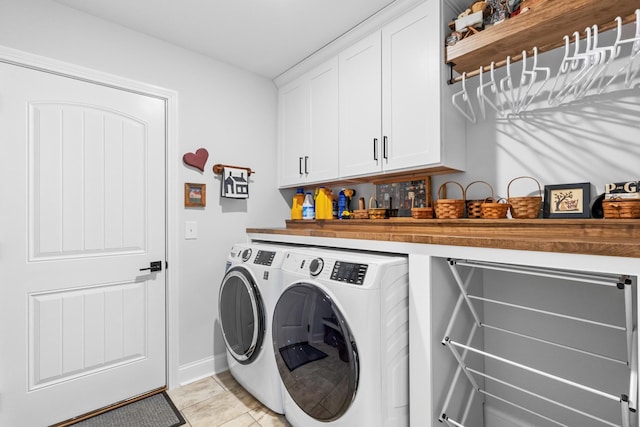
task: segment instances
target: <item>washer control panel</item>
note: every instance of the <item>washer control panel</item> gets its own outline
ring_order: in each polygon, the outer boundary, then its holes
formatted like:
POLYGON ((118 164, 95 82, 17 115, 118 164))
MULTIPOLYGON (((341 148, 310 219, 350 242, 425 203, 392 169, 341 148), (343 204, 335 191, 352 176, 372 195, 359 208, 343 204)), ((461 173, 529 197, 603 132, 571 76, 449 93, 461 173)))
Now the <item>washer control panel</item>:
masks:
POLYGON ((267 266, 271 266, 275 257, 276 253, 277 252, 271 251, 269 251, 259 250, 255 258, 254 263, 255 264, 267 266))
POLYGON ((332 280, 358 285, 362 285, 364 281, 368 267, 368 264, 362 264, 338 261, 336 261, 333 268, 330 278, 332 280))

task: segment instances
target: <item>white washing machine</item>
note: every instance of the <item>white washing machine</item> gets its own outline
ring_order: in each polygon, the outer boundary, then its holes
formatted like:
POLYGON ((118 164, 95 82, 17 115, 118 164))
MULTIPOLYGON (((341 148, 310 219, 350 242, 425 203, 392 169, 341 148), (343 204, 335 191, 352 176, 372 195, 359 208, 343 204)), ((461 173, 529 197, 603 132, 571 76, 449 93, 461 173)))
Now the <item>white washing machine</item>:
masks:
POLYGON ((281 246, 248 243, 234 245, 230 252, 227 262, 227 269, 221 284, 219 294, 219 320, 227 350, 227 360, 231 374, 245 389, 266 406, 276 413, 283 414, 283 399, 281 383, 277 368, 272 344, 271 325, 275 305, 282 291, 281 268, 286 252, 281 246))
POLYGON ((284 408, 286 417, 294 427, 361 426, 374 427, 405 426, 409 425, 408 328, 408 262, 406 257, 323 249, 308 248, 291 250, 287 254, 282 265, 284 289, 276 305, 273 321, 273 340, 275 357, 284 388, 284 408))

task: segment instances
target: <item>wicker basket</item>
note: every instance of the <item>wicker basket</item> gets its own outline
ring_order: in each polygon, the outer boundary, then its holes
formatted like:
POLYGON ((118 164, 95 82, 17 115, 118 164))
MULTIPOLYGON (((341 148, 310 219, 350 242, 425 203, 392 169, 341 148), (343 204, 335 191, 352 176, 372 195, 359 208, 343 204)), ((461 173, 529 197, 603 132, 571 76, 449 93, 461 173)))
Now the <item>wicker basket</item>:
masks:
POLYGON ((481 217, 487 219, 497 219, 506 218, 510 205, 506 199, 502 198, 497 201, 491 200, 492 201, 487 201, 481 204, 481 217))
POLYGON ((369 205, 368 214, 369 219, 384 219, 386 215, 386 208, 378 208, 377 205, 377 199, 376 202, 376 206, 374 209, 372 206, 374 200, 375 200, 372 196, 369 201, 369 205))
POLYGON ((491 196, 484 199, 474 200, 467 200, 465 201, 467 212, 467 218, 481 218, 482 216, 481 205, 489 199, 494 202, 494 194, 492 186, 488 183, 484 181, 474 181, 466 186, 465 190, 465 194, 468 194, 469 189, 473 184, 480 183, 486 184, 489 188, 491 192, 491 196))
POLYGON ((414 207, 414 202, 415 198, 412 198, 411 211, 412 218, 417 219, 432 219, 433 217, 433 208, 429 207, 414 207))
POLYGON ((465 200, 465 191, 461 184, 454 181, 446 181, 439 187, 438 194, 439 199, 435 203, 435 208, 436 218, 443 219, 461 218, 464 216, 465 200), (442 190, 450 183, 457 185, 460 189, 462 193, 462 199, 445 199, 441 198, 442 190))
POLYGON ((353 215, 354 219, 368 219, 369 217, 369 213, 367 209, 363 209, 361 210, 355 210, 353 211, 353 215))
POLYGON ((510 206, 511 218, 538 218, 542 204, 542 191, 539 183, 535 178, 528 176, 522 176, 512 179, 509 183, 507 189, 507 196, 510 206), (538 187, 539 196, 515 197, 510 197, 510 186, 514 181, 523 178, 527 178, 535 181, 538 187))
POLYGON ((615 219, 631 219, 640 218, 640 201, 636 200, 631 201, 627 200, 609 199, 602 202, 604 214, 604 218, 615 219))

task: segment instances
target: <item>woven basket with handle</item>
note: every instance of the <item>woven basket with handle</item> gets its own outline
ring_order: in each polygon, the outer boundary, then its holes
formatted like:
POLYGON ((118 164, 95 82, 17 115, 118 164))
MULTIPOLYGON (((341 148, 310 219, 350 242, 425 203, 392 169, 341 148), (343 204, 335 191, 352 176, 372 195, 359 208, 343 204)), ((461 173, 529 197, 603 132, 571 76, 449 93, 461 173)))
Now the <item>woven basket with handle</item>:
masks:
POLYGON ((539 183, 535 178, 528 176, 522 176, 512 179, 509 183, 507 189, 507 199, 510 206, 511 218, 538 218, 542 204, 542 191, 539 183), (513 182, 519 179, 524 179, 522 178, 531 179, 536 183, 538 187, 539 196, 511 197, 510 194, 510 187, 513 182))
POLYGON ((481 217, 487 219, 497 219, 506 218, 510 205, 506 199, 502 198, 497 201, 492 201, 494 200, 483 202, 481 205, 481 217))
POLYGON ((465 198, 465 190, 460 183, 453 181, 446 181, 439 187, 438 194, 438 199, 435 203, 435 208, 436 218, 443 219, 461 218, 464 216, 465 198), (462 199, 446 199, 442 198, 442 192, 446 189, 446 185, 451 183, 458 186, 462 193, 462 199))
POLYGON ((429 219, 433 218, 433 208, 429 207, 416 207, 414 206, 415 198, 411 198, 411 210, 412 218, 417 219, 429 219))
POLYGON ((372 196, 369 201, 369 206, 368 213, 369 219, 384 219, 387 211, 386 208, 378 208, 377 205, 377 199, 376 201, 372 196), (372 207, 375 200, 375 202, 376 207, 372 207))
POLYGON ((635 200, 631 201, 627 200, 610 199, 602 201, 602 205, 605 219, 631 219, 640 218, 640 201, 635 200))
POLYGON ((494 201, 494 192, 492 186, 488 183, 484 181, 478 180, 479 181, 474 181, 468 184, 465 189, 465 195, 467 195, 470 187, 474 184, 481 183, 486 184, 489 188, 491 192, 491 196, 483 199, 475 200, 467 200, 465 201, 467 212, 467 218, 481 218, 482 214, 481 205, 485 202, 489 201, 494 201))

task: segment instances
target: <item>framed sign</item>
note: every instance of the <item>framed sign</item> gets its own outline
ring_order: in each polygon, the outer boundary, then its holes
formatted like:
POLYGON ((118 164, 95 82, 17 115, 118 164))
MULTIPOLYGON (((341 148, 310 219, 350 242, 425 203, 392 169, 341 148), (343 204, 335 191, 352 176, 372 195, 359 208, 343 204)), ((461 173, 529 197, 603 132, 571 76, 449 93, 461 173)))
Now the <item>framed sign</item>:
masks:
POLYGON ((544 218, 590 218, 590 183, 574 183, 576 184, 545 185, 545 191, 543 215, 544 218))
POLYGON ((184 203, 185 207, 206 207, 206 184, 192 183, 185 183, 184 194, 184 203))

